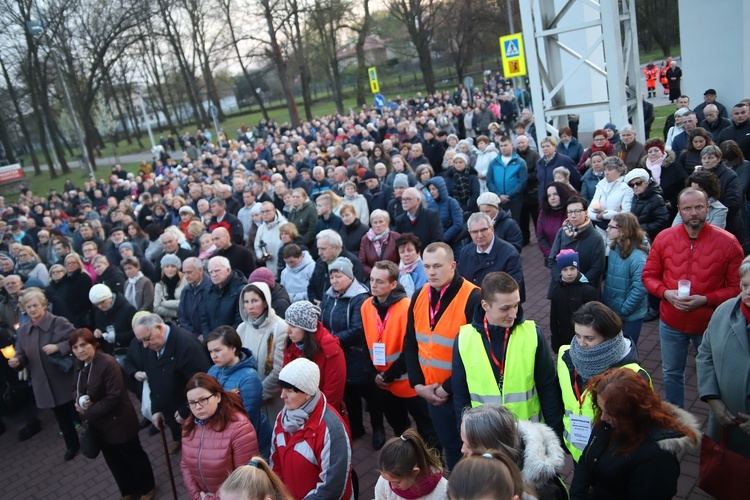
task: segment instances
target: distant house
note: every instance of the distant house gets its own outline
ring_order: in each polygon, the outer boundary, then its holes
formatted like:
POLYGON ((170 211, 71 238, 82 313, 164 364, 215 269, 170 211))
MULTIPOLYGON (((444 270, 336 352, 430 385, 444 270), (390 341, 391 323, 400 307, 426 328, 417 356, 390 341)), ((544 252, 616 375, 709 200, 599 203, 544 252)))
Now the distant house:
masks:
MULTIPOLYGON (((385 63, 389 59, 396 57, 396 55, 390 51, 385 42, 375 35, 371 35, 366 38, 364 47, 365 59, 368 65, 377 65, 385 63)), ((342 70, 350 66, 356 65, 356 39, 351 39, 337 53, 337 57, 342 70)))

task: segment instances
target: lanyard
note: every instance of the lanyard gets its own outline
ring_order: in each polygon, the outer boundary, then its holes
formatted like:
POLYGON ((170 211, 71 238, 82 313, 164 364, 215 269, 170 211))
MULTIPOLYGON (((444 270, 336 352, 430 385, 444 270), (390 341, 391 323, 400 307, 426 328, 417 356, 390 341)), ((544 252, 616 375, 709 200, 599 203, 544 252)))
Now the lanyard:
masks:
POLYGON ((574 367, 574 389, 576 398, 579 403, 579 412, 582 411, 582 407, 584 400, 584 395, 580 390, 577 379, 578 379, 578 373, 576 369, 574 367))
POLYGON ((430 326, 431 330, 434 330, 435 324, 435 319, 437 315, 440 310, 441 304, 442 299, 448 288, 450 284, 449 284, 442 288, 436 305, 433 310, 432 303, 432 287, 428 287, 429 308, 430 322, 430 326))
POLYGON ((385 317, 382 321, 380 315, 377 310, 375 311, 376 323, 378 334, 378 343, 382 343, 382 339, 383 333, 386 327, 387 322, 389 318, 391 310, 390 311, 390 307, 387 313, 386 313, 385 317))
POLYGON ((510 328, 505 328, 505 333, 503 345, 503 352, 502 361, 498 361, 496 357, 493 352, 491 344, 490 335, 488 326, 488 322, 485 315, 484 322, 484 328, 487 339, 488 340, 490 357, 495 364, 498 368, 500 372, 500 377, 501 381, 504 377, 505 361, 507 351, 510 328))

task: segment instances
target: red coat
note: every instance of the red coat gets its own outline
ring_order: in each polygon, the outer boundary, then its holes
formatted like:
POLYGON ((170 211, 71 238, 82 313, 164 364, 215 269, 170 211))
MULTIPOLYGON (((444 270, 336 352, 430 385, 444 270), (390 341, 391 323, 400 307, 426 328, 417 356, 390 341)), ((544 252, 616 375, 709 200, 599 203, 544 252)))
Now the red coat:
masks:
POLYGON ((654 65, 650 66, 647 65, 643 71, 647 81, 647 88, 651 88, 656 86, 656 80, 660 73, 659 68, 654 65))
MULTIPOLYGON (((346 381, 346 364, 343 351, 338 338, 334 336, 324 327, 322 323, 318 321, 318 329, 315 336, 321 348, 313 361, 317 364, 320 370, 320 379, 319 388, 326 397, 329 404, 344 416, 345 410, 343 399, 344 389, 346 381)), ((283 366, 298 358, 303 357, 302 352, 291 342, 284 351, 283 366)))
POLYGON ((352 498, 351 466, 351 441, 341 418, 334 408, 327 404, 324 394, 303 426, 293 434, 285 431, 281 423, 283 413, 279 414, 276 420, 272 444, 271 457, 272 468, 297 500, 306 497, 329 500, 348 499, 352 498))
POLYGON ((361 240, 359 254, 359 259, 363 266, 365 278, 369 278, 372 269, 375 263, 382 260, 389 260, 397 264, 401 261, 395 243, 400 236, 398 232, 390 231, 382 252, 382 256, 378 255, 373 244, 369 239, 366 233, 361 240))
POLYGON ((703 295, 708 299, 707 304, 688 312, 681 312, 665 299, 660 302, 660 318, 669 326, 681 332, 692 334, 703 334, 716 307, 739 294, 739 267, 743 259, 743 251, 735 236, 722 229, 706 224, 695 241, 691 241, 683 224, 659 232, 655 240, 642 273, 642 280, 647 290, 662 299, 666 290, 677 290, 679 280, 689 279, 691 283, 691 295, 703 295))
POLYGON ((230 422, 223 432, 218 432, 212 428, 210 424, 204 426, 196 425, 193 433, 188 436, 183 436, 181 468, 183 479, 192 500, 200 500, 202 492, 217 494, 219 488, 229 475, 233 471, 238 467, 247 464, 251 458, 260 454, 255 430, 245 414, 237 413, 235 421, 230 422))

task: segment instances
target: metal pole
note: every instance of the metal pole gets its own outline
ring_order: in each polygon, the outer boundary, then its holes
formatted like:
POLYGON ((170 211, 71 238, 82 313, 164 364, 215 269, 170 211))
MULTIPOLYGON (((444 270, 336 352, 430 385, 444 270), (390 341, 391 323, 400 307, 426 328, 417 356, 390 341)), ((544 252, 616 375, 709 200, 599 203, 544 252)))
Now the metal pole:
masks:
MULTIPOLYGON (((508 13, 509 27, 509 34, 514 34, 514 22, 512 10, 511 0, 506 0, 506 8, 508 13)), ((522 110, 519 102, 517 96, 514 96, 514 101, 516 104, 517 117, 520 119, 521 112, 522 110)), ((512 86, 514 94, 517 87, 518 80, 515 78, 511 78, 512 86)))
POLYGON ((152 153, 155 149, 155 143, 150 123, 148 119, 144 102, 142 95, 142 92, 140 86, 137 86, 135 90, 138 95, 143 117, 144 123, 146 124, 150 140, 152 147, 152 153))

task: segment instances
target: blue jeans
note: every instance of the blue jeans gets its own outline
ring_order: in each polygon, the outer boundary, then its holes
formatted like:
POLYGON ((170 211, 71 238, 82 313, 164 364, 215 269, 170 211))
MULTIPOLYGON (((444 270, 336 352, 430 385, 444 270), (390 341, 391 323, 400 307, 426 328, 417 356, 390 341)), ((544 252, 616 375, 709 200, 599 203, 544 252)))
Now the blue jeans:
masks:
POLYGON ((685 370, 689 344, 692 343, 696 349, 700 346, 703 336, 683 333, 660 321, 660 335, 662 360, 664 380, 665 400, 681 408, 684 408, 685 390, 685 370))
POLYGON ((633 343, 636 347, 639 338, 642 326, 643 320, 639 318, 639 320, 623 321, 623 325, 622 330, 625 336, 629 338, 633 343))
POLYGON ((441 444, 445 450, 447 470, 452 470, 461 457, 462 442, 459 431, 459 426, 456 420, 456 415, 452 397, 445 404, 438 406, 433 405, 428 402, 427 404, 432 423, 437 434, 441 444))

